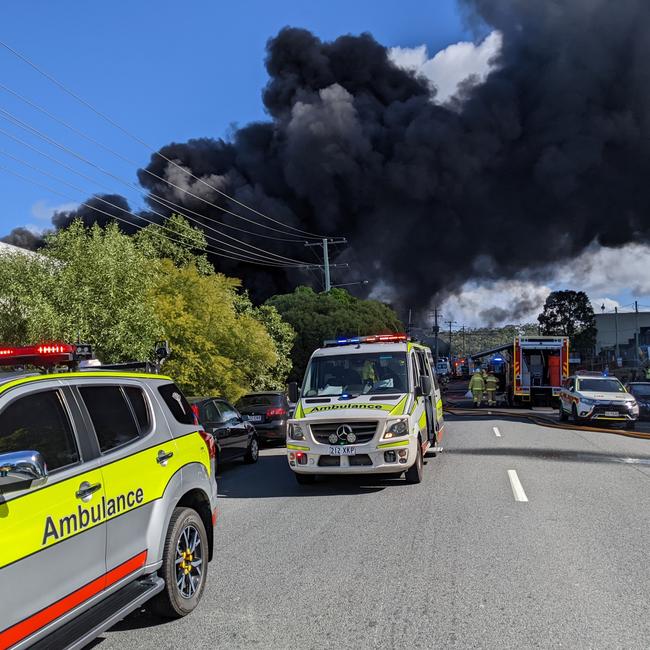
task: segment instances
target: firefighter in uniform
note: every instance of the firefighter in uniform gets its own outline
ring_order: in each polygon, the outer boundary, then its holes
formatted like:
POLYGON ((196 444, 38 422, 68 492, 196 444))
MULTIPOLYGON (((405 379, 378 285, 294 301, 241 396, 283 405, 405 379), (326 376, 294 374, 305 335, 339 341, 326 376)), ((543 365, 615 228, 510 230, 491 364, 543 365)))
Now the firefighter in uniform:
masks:
POLYGON ((483 393, 485 390, 485 382, 482 375, 481 370, 477 370, 472 376, 469 383, 469 390, 471 391, 474 403, 476 407, 480 406, 483 397, 483 393))
POLYGON ((485 385, 486 389, 487 399, 488 406, 496 406, 496 393, 499 387, 499 381, 492 371, 489 371, 487 376, 485 379, 485 385))

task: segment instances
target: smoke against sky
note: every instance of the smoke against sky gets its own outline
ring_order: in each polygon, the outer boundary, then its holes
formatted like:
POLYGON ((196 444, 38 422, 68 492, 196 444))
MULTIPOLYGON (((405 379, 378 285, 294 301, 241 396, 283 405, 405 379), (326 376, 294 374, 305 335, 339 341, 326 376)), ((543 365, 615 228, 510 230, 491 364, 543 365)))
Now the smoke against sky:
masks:
MULTIPOLYGON (((365 34, 324 42, 306 30, 288 27, 269 41, 267 61, 269 80, 262 97, 270 119, 234 130, 229 140, 201 139, 167 145, 160 151, 216 187, 294 227, 348 239, 361 276, 380 279, 398 305, 427 305, 434 299, 441 300, 467 286, 520 280, 521 271, 552 270, 598 245, 616 249, 633 242, 647 242, 650 232, 648 173, 650 165, 650 73, 648 68, 650 4, 643 0, 612 3, 605 0, 557 0, 548 3, 525 0, 463 0, 463 5, 471 18, 487 27, 491 34, 476 48, 449 48, 428 61, 425 51, 411 52, 407 70, 393 63, 400 57, 365 34), (453 92, 453 74, 439 82, 439 97, 434 87, 441 60, 451 65, 469 61, 479 62, 477 75, 461 85, 458 98, 442 104, 453 92)), ((271 273, 217 259, 219 269, 240 276, 262 296, 304 280, 295 271, 271 273)), ((140 171, 143 187, 214 219, 235 225, 235 220, 140 171)), ((147 170, 178 183, 178 169, 153 156, 147 170)), ((242 210, 205 187, 190 183, 212 201, 236 212, 242 210)), ((296 245, 276 244, 275 252, 296 257, 296 245)), ((536 297, 524 296, 517 309, 521 310, 536 297)))

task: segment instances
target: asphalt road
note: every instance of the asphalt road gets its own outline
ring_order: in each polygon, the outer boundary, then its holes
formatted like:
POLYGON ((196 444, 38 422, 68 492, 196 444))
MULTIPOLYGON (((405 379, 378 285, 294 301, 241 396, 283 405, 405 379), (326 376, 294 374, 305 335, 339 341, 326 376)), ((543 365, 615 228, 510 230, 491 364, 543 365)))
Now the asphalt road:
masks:
POLYGON ((449 418, 443 453, 427 462, 423 484, 410 487, 401 481, 356 478, 328 480, 307 488, 297 486, 281 450, 265 450, 256 466, 235 465, 222 471, 216 560, 210 565, 209 584, 200 608, 184 620, 161 624, 144 610, 131 615, 95 643, 100 650, 188 648, 648 648, 650 637, 650 441, 612 435, 545 428, 530 423, 474 418, 449 418))

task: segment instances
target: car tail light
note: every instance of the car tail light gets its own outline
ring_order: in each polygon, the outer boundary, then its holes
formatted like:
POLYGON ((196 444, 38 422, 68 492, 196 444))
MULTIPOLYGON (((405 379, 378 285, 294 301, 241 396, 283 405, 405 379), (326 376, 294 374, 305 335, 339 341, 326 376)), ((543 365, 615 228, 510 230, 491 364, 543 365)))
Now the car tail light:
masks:
POLYGON ((198 425, 200 424, 199 415, 199 409, 198 405, 192 403, 191 408, 195 418, 195 424, 198 425))
POLYGON ((214 438, 212 435, 200 429, 199 433, 205 442, 208 449, 209 455, 211 459, 215 459, 217 454, 216 451, 216 446, 214 438))
POLYGON ((284 416, 288 415, 286 409, 282 408, 269 408, 266 412, 266 417, 270 418, 273 417, 278 417, 284 416))

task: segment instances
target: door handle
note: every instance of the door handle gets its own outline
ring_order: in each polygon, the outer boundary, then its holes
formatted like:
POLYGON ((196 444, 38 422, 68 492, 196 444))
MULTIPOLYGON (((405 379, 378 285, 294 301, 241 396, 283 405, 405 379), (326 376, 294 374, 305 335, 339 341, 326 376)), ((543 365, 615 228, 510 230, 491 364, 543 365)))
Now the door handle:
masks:
POLYGON ((161 465, 164 466, 166 465, 168 460, 174 456, 173 452, 164 452, 164 450, 160 450, 158 453, 156 461, 161 465))
POLYGON ((91 499, 92 494, 98 491, 101 487, 101 483, 91 484, 87 482, 82 482, 80 485, 78 490, 75 494, 75 496, 85 502, 91 499))

